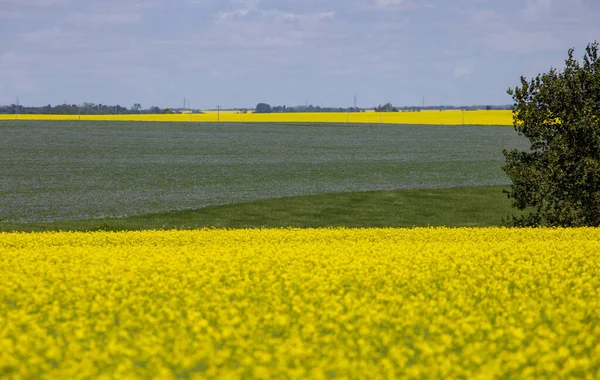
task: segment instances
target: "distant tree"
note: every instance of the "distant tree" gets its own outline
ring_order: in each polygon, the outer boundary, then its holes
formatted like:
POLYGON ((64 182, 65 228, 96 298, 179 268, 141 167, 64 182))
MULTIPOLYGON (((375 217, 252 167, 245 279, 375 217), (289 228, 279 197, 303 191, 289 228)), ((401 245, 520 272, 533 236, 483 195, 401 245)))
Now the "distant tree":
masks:
POLYGON ((81 110, 82 114, 93 114, 97 113, 97 108, 95 104, 91 102, 84 102, 81 110))
POLYGON ((529 82, 521 76, 521 87, 507 90, 514 100, 513 110, 514 127, 519 134, 529 139, 531 146, 528 151, 503 151, 507 163, 502 167, 512 182, 510 190, 506 192, 514 207, 523 210, 532 210, 521 216, 511 218, 511 224, 518 226, 600 226, 600 59, 598 53, 598 42, 588 45, 582 63, 573 58, 573 49, 569 50, 565 68, 561 71, 551 68, 548 73, 540 74, 529 82))
POLYGON ((386 103, 386 104, 375 107, 375 111, 378 112, 398 112, 398 109, 395 108, 392 104, 393 103, 386 103))
POLYGON ((270 113, 272 112, 271 107, 269 104, 264 103, 260 103, 256 105, 255 113, 270 113))
POLYGON ((135 112, 139 113, 142 108, 141 104, 139 103, 134 103, 133 107, 132 108, 135 112))

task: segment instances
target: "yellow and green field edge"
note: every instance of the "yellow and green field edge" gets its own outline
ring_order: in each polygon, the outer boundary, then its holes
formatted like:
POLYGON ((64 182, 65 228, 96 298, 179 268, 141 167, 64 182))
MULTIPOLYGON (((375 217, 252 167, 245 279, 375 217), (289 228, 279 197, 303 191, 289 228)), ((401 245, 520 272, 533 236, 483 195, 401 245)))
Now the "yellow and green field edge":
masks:
POLYGON ((447 111, 397 112, 380 113, 374 112, 348 113, 272 113, 268 114, 244 113, 229 111, 217 112, 210 111, 200 114, 144 114, 110 115, 78 115, 4 114, 0 114, 0 120, 71 120, 94 121, 143 121, 166 122, 214 122, 269 123, 328 123, 411 124, 452 125, 513 125, 512 111, 508 110, 472 111, 449 110, 447 111))
POLYGON ((600 228, 566 229, 447 228, 383 229, 285 229, 99 232, 0 233, 0 378, 29 378, 311 378, 599 378, 600 361, 600 228))
POLYGON ((511 207, 510 201, 503 192, 504 186, 486 186, 431 189, 413 189, 340 193, 265 199, 242 203, 213 206, 189 210, 180 210, 140 215, 134 215, 110 218, 19 223, 0 221, 0 231, 25 231, 74 230, 89 231, 98 230, 113 231, 128 230, 222 228, 271 228, 292 227, 309 228, 332 227, 349 227, 354 228, 385 227, 446 226, 452 227, 473 226, 501 226, 508 217, 519 212, 511 207))

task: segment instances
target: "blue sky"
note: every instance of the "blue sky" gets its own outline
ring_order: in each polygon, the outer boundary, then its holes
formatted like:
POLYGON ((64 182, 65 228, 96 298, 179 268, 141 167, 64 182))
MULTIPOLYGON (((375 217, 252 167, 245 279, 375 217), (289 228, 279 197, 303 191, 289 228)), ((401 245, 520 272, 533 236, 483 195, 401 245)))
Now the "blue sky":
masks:
POLYGON ((0 104, 13 104, 18 95, 21 104, 35 105, 88 102, 129 106, 138 101, 143 106, 178 107, 186 96, 194 108, 233 107, 254 107, 258 102, 292 105, 308 103, 326 106, 351 106, 356 94, 359 106, 368 107, 388 102, 398 106, 421 104, 423 96, 427 105, 510 104, 506 89, 517 84, 520 75, 530 76, 546 71, 552 66, 562 68, 568 48, 574 47, 580 59, 588 42, 600 39, 600 0, 188 0, 0 0, 0 104))

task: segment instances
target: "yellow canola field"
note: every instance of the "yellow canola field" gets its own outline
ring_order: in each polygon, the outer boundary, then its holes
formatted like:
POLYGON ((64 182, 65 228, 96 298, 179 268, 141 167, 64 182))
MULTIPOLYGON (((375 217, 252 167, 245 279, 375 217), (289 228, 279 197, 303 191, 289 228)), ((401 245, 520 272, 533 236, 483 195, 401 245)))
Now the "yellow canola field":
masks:
POLYGON ((0 115, 0 120, 75 120, 132 121, 183 122, 224 122, 267 123, 271 122, 284 123, 363 123, 406 124, 459 125, 513 125, 512 111, 500 110, 482 111, 484 110, 472 111, 448 110, 450 111, 441 111, 405 112, 381 113, 374 112, 350 113, 278 113, 262 114, 248 113, 244 114, 231 111, 210 111, 203 114, 143 114, 121 115, 16 115, 0 115))
POLYGON ((0 378, 31 378, 54 379, 101 378, 260 378, 477 378, 481 377, 598 378, 600 374, 600 229, 575 229, 420 229, 406 229, 226 230, 9 234, 0 235, 0 378))

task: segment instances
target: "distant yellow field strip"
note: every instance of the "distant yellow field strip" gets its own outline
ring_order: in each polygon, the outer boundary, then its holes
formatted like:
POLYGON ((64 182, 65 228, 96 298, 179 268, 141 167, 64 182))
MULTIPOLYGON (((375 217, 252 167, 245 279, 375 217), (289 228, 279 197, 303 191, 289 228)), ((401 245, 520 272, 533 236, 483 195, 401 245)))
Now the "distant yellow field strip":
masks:
POLYGON ((219 113, 211 111, 201 114, 148 114, 114 115, 32 115, 27 114, 13 115, 0 115, 0 120, 87 120, 132 121, 181 122, 225 122, 268 123, 273 122, 284 123, 359 123, 408 124, 457 125, 512 125, 512 111, 460 111, 453 110, 449 111, 397 112, 383 113, 372 112, 350 113, 277 113, 264 114, 248 113, 237 113, 229 111, 224 111, 219 113))
POLYGON ((439 229, 347 229, 227 230, 68 233, 0 234, 0 378, 76 379, 81 378, 294 378, 298 379, 371 378, 598 378, 600 365, 600 228, 569 229, 439 229))

